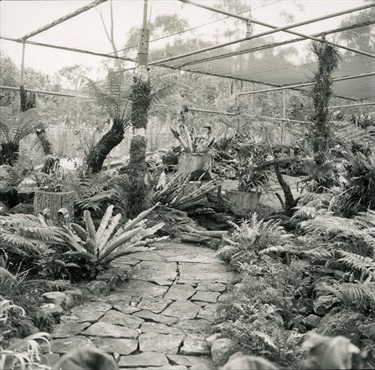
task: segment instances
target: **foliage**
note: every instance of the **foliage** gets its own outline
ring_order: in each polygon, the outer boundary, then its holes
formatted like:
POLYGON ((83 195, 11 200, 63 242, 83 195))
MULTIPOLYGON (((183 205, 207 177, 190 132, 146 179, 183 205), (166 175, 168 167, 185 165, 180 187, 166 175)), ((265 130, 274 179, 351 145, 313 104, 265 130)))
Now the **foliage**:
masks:
POLYGON ((284 228, 280 226, 278 221, 270 220, 271 221, 258 220, 257 214, 255 212, 250 220, 244 220, 240 226, 232 223, 234 229, 229 239, 223 239, 227 244, 222 247, 218 252, 219 256, 226 261, 230 262, 234 266, 238 268, 240 263, 241 264, 248 262, 252 260, 263 250, 276 245, 285 245, 294 237, 290 234, 287 234, 284 228))
POLYGON ((313 80, 314 84, 311 92, 312 94, 314 105, 314 113, 311 118, 313 126, 309 136, 315 156, 316 163, 322 165, 326 160, 328 151, 332 146, 332 132, 329 125, 329 102, 332 95, 332 73, 338 68, 340 57, 336 48, 332 45, 321 42, 312 42, 312 49, 318 60, 318 69, 314 74, 313 80))
MULTIPOLYGON (((49 369, 49 367, 41 364, 40 347, 39 341, 46 343, 50 351, 51 348, 51 337, 48 333, 42 332, 38 332, 38 333, 30 335, 23 339, 16 341, 12 345, 5 349, 0 346, 0 368, 6 370, 10 370, 15 368, 23 370, 42 369, 49 369)), ((12 310, 19 310, 22 316, 25 316, 25 311, 22 307, 12 304, 9 300, 1 299, 0 304, 0 323, 6 323, 12 310)), ((0 343, 4 338, 0 336, 0 343)))

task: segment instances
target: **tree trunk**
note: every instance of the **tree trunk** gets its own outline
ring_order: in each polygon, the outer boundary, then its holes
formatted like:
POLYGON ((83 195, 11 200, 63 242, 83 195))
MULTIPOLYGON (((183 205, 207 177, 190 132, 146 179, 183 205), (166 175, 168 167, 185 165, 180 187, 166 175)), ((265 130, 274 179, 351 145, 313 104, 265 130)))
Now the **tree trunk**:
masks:
POLYGON ((109 153, 118 145, 122 142, 125 133, 124 128, 124 124, 123 120, 115 119, 110 130, 106 133, 92 149, 87 157, 87 161, 88 173, 98 173, 101 171, 104 162, 109 153))
MULTIPOLYGON (((36 99, 35 94, 31 93, 28 93, 24 86, 20 86, 20 103, 21 111, 24 112, 30 109, 35 108, 36 108, 36 99)), ((43 151, 45 155, 49 155, 52 154, 52 145, 48 138, 46 134, 45 129, 37 129, 36 132, 38 138, 41 144, 43 151)))
POLYGON ((299 199, 295 200, 290 188, 288 184, 284 179, 280 170, 279 165, 277 162, 274 166, 277 178, 280 185, 283 190, 285 199, 284 207, 284 211, 286 215, 290 217, 291 216, 293 215, 293 209, 297 204, 298 200, 299 199))

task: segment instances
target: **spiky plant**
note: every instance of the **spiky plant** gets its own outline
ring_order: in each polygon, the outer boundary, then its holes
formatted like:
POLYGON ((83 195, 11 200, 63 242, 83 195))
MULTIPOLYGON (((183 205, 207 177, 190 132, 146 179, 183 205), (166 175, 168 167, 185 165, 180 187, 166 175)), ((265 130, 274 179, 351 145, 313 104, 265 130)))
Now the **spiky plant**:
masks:
POLYGON ((318 70, 314 73, 313 82, 312 93, 314 108, 314 112, 311 118, 313 125, 309 136, 315 156, 315 161, 318 165, 322 165, 326 161, 328 154, 333 142, 332 135, 332 131, 329 124, 330 117, 329 108, 329 102, 332 95, 332 74, 339 67, 340 57, 338 51, 334 46, 323 42, 312 42, 312 50, 318 60, 318 70))

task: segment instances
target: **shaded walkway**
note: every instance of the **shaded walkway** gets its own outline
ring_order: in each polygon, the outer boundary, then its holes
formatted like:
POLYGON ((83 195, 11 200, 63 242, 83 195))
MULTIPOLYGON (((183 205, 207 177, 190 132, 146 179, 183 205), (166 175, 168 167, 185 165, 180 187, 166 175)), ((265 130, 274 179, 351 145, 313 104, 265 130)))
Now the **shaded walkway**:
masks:
POLYGON ((210 356, 210 348, 205 339, 212 334, 212 324, 218 304, 224 299, 226 292, 235 279, 234 273, 230 272, 225 264, 215 256, 215 251, 202 247, 168 242, 157 244, 156 250, 133 254, 119 259, 112 263, 113 271, 121 269, 129 270, 130 280, 125 283, 120 283, 110 295, 74 308, 71 316, 65 317, 63 323, 56 326, 53 332, 53 351, 60 354, 85 346, 94 346, 113 355, 121 368, 151 368, 183 370, 192 367, 199 369, 214 369, 210 356))

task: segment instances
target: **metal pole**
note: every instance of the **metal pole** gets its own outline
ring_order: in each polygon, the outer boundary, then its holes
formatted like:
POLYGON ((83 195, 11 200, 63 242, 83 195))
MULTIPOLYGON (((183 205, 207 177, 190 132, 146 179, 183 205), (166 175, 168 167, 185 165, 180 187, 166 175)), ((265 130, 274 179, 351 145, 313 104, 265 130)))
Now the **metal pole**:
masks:
POLYGON ((22 49, 21 66, 20 82, 20 86, 23 86, 24 84, 24 69, 25 53, 25 43, 24 41, 22 45, 22 49))
POLYGON ((340 105, 327 107, 330 109, 342 108, 357 107, 368 106, 375 105, 375 102, 369 102, 365 103, 352 104, 340 105))
POLYGON ((136 62, 136 60, 134 59, 123 57, 118 57, 114 55, 99 53, 85 50, 55 45, 37 42, 31 41, 19 41, 21 40, 6 37, 0 36, 0 39, 4 39, 5 40, 24 44, 28 44, 36 46, 46 47, 63 50, 68 51, 81 53, 86 54, 103 57, 115 59, 119 59, 127 61, 136 62))
MULTIPOLYGON (((285 86, 278 87, 267 89, 252 91, 238 93, 237 96, 254 94, 263 93, 282 90, 295 88, 309 86, 314 84, 314 82, 305 82, 307 83, 303 83, 285 86)), ((374 76, 375 72, 371 72, 367 73, 356 75, 341 77, 335 78, 331 80, 335 81, 343 81, 348 80, 365 77, 374 76)))
POLYGON ((19 41, 24 41, 55 26, 76 16, 108 0, 97 0, 81 8, 77 9, 77 10, 54 21, 32 32, 27 34, 19 39, 19 41))
POLYGON ((312 123, 308 121, 304 121, 282 118, 272 117, 264 116, 260 116, 250 115, 244 114, 244 116, 251 118, 259 119, 272 120, 280 121, 284 122, 301 123, 312 123))
POLYGON ((189 106, 188 111, 197 112, 206 113, 210 113, 224 115, 232 116, 236 116, 238 115, 237 113, 223 112, 212 110, 203 109, 195 108, 190 108, 189 106))
MULTIPOLYGON (((31 89, 27 89, 28 92, 30 92, 38 94, 49 95, 53 95, 67 97, 90 98, 89 96, 79 95, 74 94, 64 93, 49 91, 37 90, 31 89)), ((19 91, 20 89, 19 87, 1 86, 0 85, 0 90, 4 90, 19 91)))
MULTIPOLYGON (((235 41, 229 42, 214 46, 183 54, 168 58, 163 59, 150 63, 150 65, 167 62, 198 54, 242 42, 265 36, 282 31, 296 35, 309 38, 319 42, 324 40, 314 37, 306 37, 308 36, 289 30, 293 28, 323 20, 335 17, 353 12, 369 8, 374 7, 375 5, 374 3, 367 5, 340 12, 339 12, 324 16, 286 26, 277 28, 277 27, 261 22, 248 18, 245 19, 251 21, 255 24, 258 24, 267 27, 272 28, 272 30, 261 33, 248 37, 243 38, 235 41)), ((179 0, 193 5, 211 10, 216 8, 207 7, 202 4, 193 3, 192 1, 188 0, 179 0)), ((364 53, 368 56, 371 56, 375 58, 375 56, 361 51, 355 51, 355 49, 349 48, 332 43, 329 43, 336 46, 344 48, 349 49, 358 53, 364 53)), ((217 9, 215 11, 221 13, 221 10, 217 9)))

